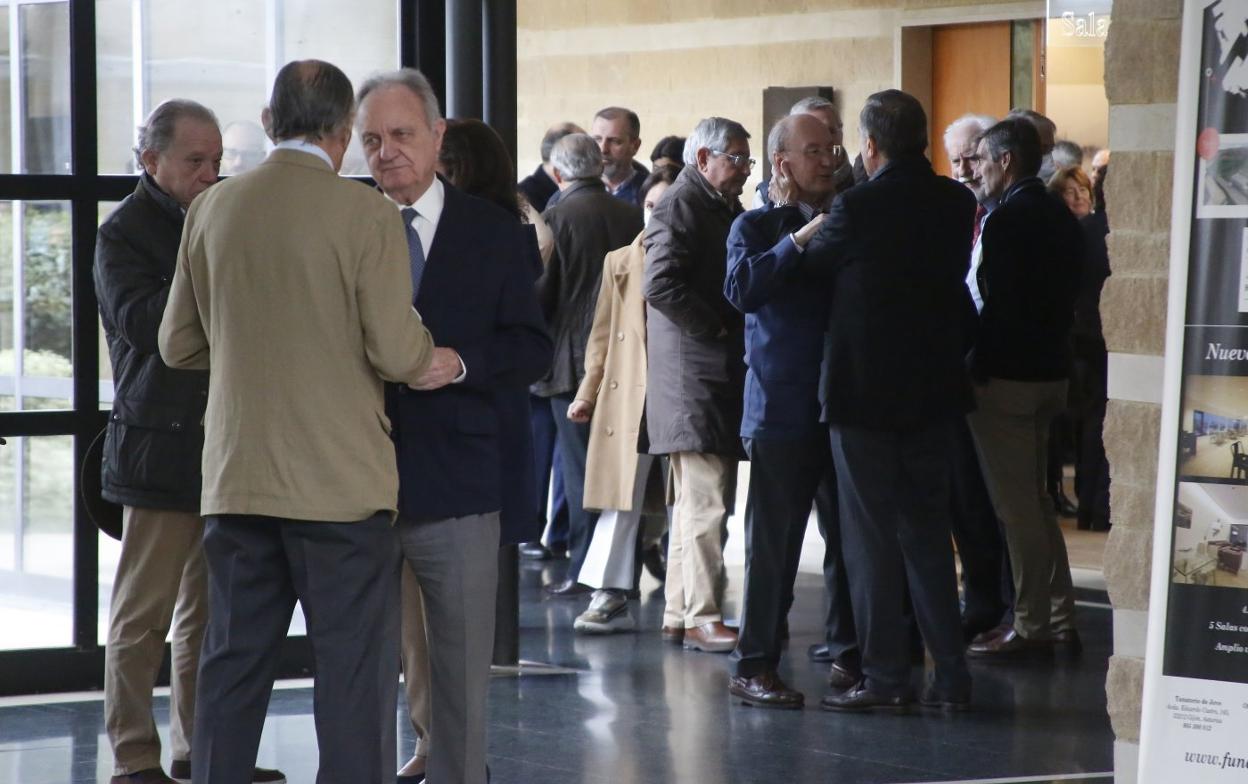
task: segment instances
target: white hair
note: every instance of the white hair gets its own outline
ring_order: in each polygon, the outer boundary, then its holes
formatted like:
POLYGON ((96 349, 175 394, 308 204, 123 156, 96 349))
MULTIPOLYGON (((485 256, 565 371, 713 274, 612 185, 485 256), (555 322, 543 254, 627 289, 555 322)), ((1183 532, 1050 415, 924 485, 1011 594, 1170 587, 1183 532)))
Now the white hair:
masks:
POLYGON ((821 96, 816 95, 803 98, 796 102, 791 108, 789 112, 790 115, 797 115, 825 109, 830 109, 839 113, 834 103, 830 100, 821 96))
POLYGON ((997 120, 989 115, 968 113, 954 120, 944 131, 943 141, 947 154, 952 155, 956 152, 951 147, 951 139, 956 135, 966 130, 972 130, 975 136, 981 134, 996 124, 997 120))
POLYGON ((601 150, 589 135, 582 133, 567 134, 555 143, 551 151, 550 162, 564 180, 599 179, 603 172, 603 158, 601 150))
POLYGON ((733 139, 749 140, 750 135, 741 124, 733 120, 719 117, 710 117, 699 121, 689 136, 685 144, 682 157, 685 165, 697 166, 697 151, 702 148, 722 152, 733 139))
POLYGON ((359 88, 356 98, 357 106, 361 104, 370 93, 385 87, 398 86, 405 87, 421 101, 427 123, 431 130, 442 117, 438 98, 427 78, 418 70, 411 68, 404 68, 394 71, 377 73, 369 77, 359 88))

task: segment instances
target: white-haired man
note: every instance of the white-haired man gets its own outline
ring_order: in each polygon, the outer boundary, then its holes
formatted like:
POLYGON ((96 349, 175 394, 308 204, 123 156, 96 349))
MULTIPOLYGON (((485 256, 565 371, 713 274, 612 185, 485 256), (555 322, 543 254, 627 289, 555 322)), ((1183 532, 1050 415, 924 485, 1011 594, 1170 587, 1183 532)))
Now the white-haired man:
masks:
POLYGON ((726 241, 733 219, 742 212, 739 198, 754 162, 750 157, 749 134, 735 121, 712 116, 699 122, 684 146, 685 169, 655 207, 645 231, 646 263, 643 293, 647 303, 648 387, 645 401, 650 454, 669 454, 674 501, 665 587, 664 640, 704 651, 729 652, 736 646, 737 634, 722 623, 723 536, 735 493, 737 465, 743 454, 739 434, 743 405, 744 361, 744 317, 722 296, 726 271, 726 241))

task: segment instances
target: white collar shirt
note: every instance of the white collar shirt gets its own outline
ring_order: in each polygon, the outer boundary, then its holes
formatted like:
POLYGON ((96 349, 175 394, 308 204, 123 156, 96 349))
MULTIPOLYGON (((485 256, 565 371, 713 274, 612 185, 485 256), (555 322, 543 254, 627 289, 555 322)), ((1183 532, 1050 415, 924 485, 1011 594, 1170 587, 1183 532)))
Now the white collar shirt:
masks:
POLYGON ((303 139, 288 139, 277 143, 274 149, 283 149, 294 150, 314 155, 318 157, 322 160, 332 169, 334 168, 333 163, 329 155, 324 149, 317 145, 310 143, 303 139))
POLYGON ((397 204, 400 208, 411 207, 416 210, 417 215, 413 218, 411 225, 415 230, 420 238, 424 255, 428 259, 442 211, 444 206, 445 196, 444 186, 441 180, 435 176, 431 184, 413 205, 397 204))

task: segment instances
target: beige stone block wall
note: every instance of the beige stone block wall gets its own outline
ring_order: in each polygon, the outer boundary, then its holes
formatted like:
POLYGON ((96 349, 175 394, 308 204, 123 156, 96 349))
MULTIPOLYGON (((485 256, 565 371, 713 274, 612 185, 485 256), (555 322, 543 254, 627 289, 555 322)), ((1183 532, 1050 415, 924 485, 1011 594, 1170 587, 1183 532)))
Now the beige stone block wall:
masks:
MULTIPOLYGON (((1113 150, 1106 193, 1112 231, 1108 244, 1113 275, 1106 283, 1101 306, 1107 344, 1112 353, 1161 356, 1164 352, 1168 287, 1173 151, 1168 149, 1113 150)), ((1154 403, 1110 400, 1103 436, 1111 466, 1112 529, 1104 555, 1105 575, 1116 618, 1148 610, 1155 492, 1158 480, 1156 447, 1160 436, 1160 406, 1154 403)), ((1181 0, 1115 0, 1112 24, 1106 48, 1106 90, 1113 119, 1115 107, 1148 106, 1172 115, 1177 95, 1177 73, 1182 5, 1181 0)), ((1116 651, 1110 660, 1106 686, 1109 713, 1120 751, 1138 745, 1144 666, 1141 650, 1116 651)), ((1129 129, 1115 129, 1111 118, 1111 140, 1139 137, 1129 129)), ((1124 123, 1147 115, 1126 111, 1116 114, 1124 123)), ((1130 772, 1119 770, 1117 781, 1133 781, 1134 766, 1130 772)))
MULTIPOLYGON (((894 86, 894 34, 907 14, 962 8, 971 13, 988 6, 959 0, 635 0, 625 3, 604 3, 591 0, 518 0, 518 169, 522 176, 538 165, 540 138, 551 124, 568 119, 587 128, 596 110, 615 103, 637 111, 642 121, 642 159, 645 163, 655 142, 669 134, 687 136, 699 119, 716 114, 740 121, 750 133, 753 158, 763 158, 765 142, 762 113, 762 90, 770 86, 833 85, 846 118, 846 147, 857 150, 856 113, 869 93, 894 86)), ((1006 0, 991 5, 1004 8, 1027 0, 1006 0)))

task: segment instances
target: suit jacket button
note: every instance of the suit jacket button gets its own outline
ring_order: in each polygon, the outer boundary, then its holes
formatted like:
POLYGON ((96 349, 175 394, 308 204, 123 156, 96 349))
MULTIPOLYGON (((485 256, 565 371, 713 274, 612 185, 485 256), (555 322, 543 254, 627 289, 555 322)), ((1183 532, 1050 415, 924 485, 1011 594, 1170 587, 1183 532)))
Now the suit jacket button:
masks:
POLYGON ((623 341, 625 337, 625 332, 621 331, 617 333, 617 341, 623 342, 621 341, 623 341))
POLYGON ((606 432, 608 436, 613 436, 614 432, 613 428, 609 426, 606 428, 606 432))
POLYGON ((612 389, 617 389, 618 387, 618 381, 614 380, 612 380, 608 386, 612 389))

